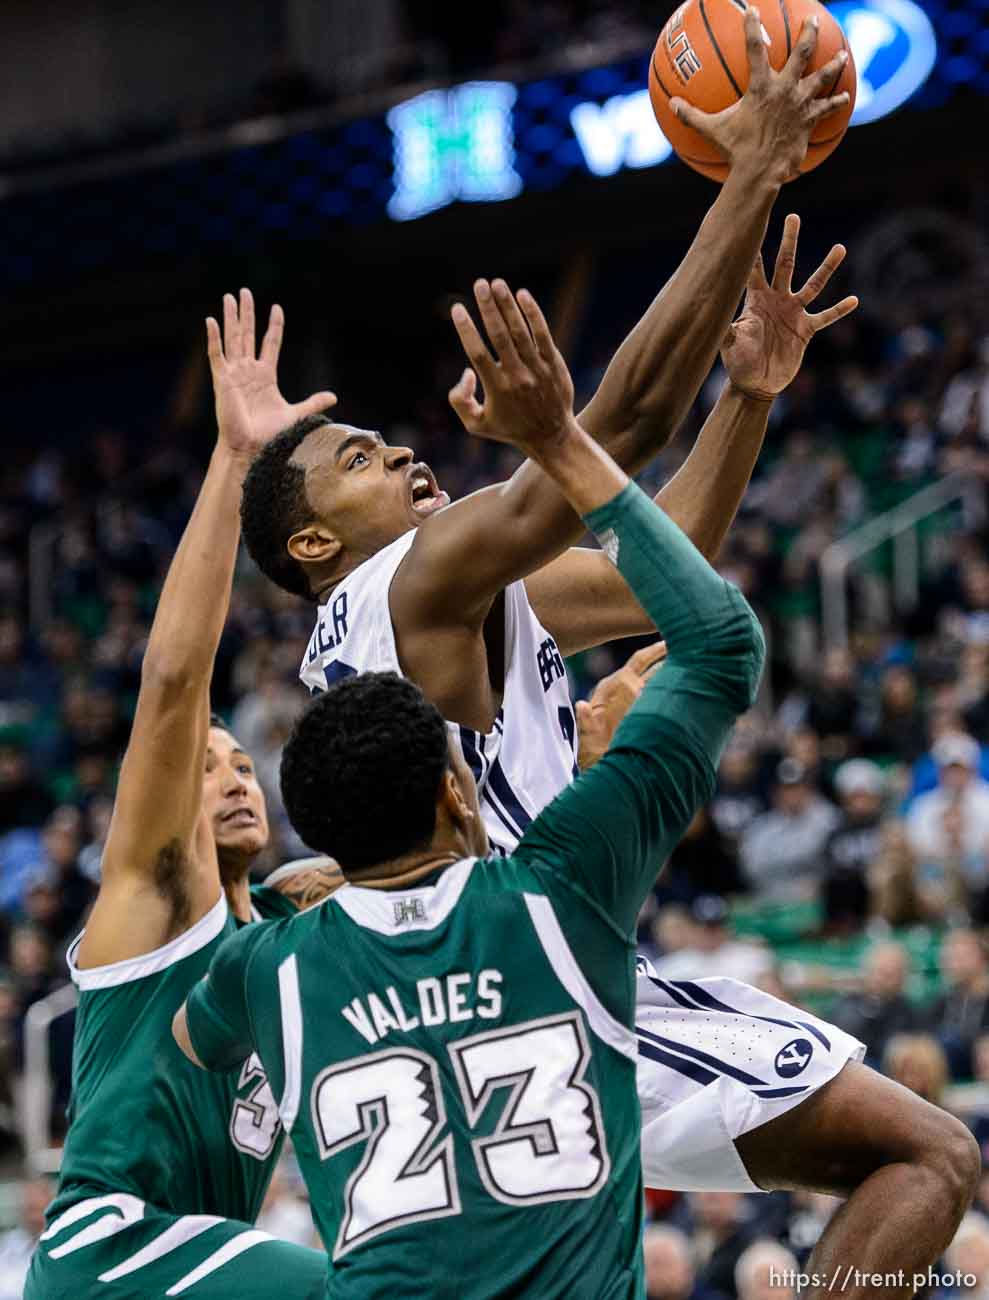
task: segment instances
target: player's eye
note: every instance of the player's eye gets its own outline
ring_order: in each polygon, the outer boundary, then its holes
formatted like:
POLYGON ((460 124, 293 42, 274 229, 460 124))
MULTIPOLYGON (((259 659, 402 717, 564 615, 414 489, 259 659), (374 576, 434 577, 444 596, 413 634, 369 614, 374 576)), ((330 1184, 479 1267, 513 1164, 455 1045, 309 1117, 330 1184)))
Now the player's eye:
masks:
POLYGON ((237 770, 241 773, 250 776, 253 770, 250 765, 246 764, 239 765, 237 770))
POLYGON ((363 452, 358 451, 352 458, 348 466, 348 469, 353 469, 360 462, 369 463, 367 455, 363 452))

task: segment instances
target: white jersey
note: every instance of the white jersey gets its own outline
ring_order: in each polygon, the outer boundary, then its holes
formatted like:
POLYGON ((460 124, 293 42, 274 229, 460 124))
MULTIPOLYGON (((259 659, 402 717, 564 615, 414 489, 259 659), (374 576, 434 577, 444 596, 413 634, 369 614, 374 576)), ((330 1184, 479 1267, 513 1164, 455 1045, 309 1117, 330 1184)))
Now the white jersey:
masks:
MULTIPOLYGON (((489 733, 483 734, 448 722, 477 781, 480 804, 493 850, 510 855, 531 821, 576 775, 576 726, 565 669, 556 643, 538 621, 528 601, 524 583, 520 580, 505 589, 505 676, 502 706, 489 733)), ((356 568, 333 591, 320 613, 300 671, 301 681, 316 695, 343 677, 364 671, 401 671, 389 607, 391 581, 415 538, 413 529, 356 568)))

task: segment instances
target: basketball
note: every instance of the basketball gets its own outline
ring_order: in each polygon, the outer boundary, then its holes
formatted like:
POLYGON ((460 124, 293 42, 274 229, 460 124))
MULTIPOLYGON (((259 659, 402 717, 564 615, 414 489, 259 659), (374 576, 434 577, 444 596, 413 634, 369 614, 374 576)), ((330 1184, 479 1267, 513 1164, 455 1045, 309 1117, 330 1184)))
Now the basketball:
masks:
MULTIPOLYGON (((680 122, 670 107, 670 98, 679 97, 708 113, 719 112, 738 100, 747 89, 749 73, 743 25, 745 6, 740 0, 686 0, 674 12, 660 34, 651 60, 648 80, 651 103, 661 129, 680 158, 695 170, 717 181, 724 181, 731 167, 721 151, 698 132, 680 122)), ((822 93, 826 96, 847 91, 850 97, 848 105, 822 119, 814 128, 801 172, 813 170, 836 149, 847 129, 855 103, 856 73, 848 44, 838 22, 818 0, 765 0, 760 11, 770 65, 778 72, 784 66, 807 18, 817 14, 820 20, 817 44, 804 76, 826 64, 843 46, 850 57, 833 84, 822 93)))

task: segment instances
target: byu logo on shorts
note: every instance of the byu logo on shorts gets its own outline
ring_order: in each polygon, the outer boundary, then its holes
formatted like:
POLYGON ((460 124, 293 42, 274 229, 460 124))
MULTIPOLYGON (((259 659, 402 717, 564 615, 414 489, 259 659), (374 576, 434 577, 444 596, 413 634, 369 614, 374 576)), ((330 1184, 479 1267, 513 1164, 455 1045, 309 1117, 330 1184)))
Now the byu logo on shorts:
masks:
POLYGON ((809 1040, 802 1038, 798 1038, 785 1045, 778 1053, 775 1060, 775 1067, 778 1074, 785 1078, 793 1078, 802 1072, 810 1062, 813 1054, 813 1046, 809 1040))

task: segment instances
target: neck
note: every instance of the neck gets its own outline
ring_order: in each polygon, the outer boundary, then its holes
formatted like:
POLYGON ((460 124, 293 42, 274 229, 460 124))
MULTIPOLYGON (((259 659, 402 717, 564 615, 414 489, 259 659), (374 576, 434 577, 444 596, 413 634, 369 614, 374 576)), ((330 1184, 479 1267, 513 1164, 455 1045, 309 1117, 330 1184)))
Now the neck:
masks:
POLYGON ((395 890, 409 887, 435 872, 444 870, 463 858, 466 854, 456 850, 438 852, 433 848, 419 854, 405 855, 398 859, 353 871, 344 871, 346 882, 360 887, 384 890, 395 890))
POLYGON ((251 919, 251 909, 249 876, 250 858, 245 861, 242 857, 236 861, 225 861, 221 852, 219 863, 221 884, 231 910, 240 921, 248 923, 251 919))

